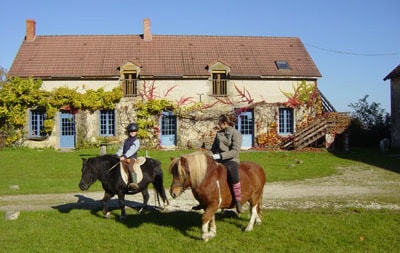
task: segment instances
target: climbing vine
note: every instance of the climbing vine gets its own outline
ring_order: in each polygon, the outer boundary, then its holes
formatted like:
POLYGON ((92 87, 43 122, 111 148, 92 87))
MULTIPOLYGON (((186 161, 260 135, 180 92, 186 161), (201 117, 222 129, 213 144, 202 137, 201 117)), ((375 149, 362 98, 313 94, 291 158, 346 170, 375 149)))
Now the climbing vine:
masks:
POLYGON ((141 99, 137 100, 134 105, 137 119, 136 119, 139 129, 138 133, 138 137, 145 141, 145 140, 150 141, 156 139, 154 138, 160 130, 158 124, 158 120, 161 115, 163 111, 169 111, 173 112, 177 116, 181 115, 191 106, 185 106, 183 105, 193 104, 190 97, 185 98, 181 98, 177 103, 167 99, 168 94, 177 86, 170 87, 162 96, 156 91, 156 87, 154 81, 150 83, 144 82, 143 84, 143 88, 139 90, 139 95, 141 99))
MULTIPOLYGON (((285 91, 281 90, 282 94, 287 97, 287 101, 282 104, 290 108, 297 109, 299 113, 299 111, 307 111, 307 113, 301 113, 306 116, 299 117, 298 121, 296 125, 296 130, 306 126, 316 118, 314 117, 319 117, 322 113, 322 104, 320 100, 320 95, 318 89, 314 83, 308 83, 304 80, 296 85, 292 85, 293 91, 285 91)), ((290 136, 279 136, 278 131, 277 119, 274 119, 273 123, 269 124, 266 132, 260 133, 256 138, 256 143, 260 148, 269 147, 277 147, 283 142, 292 137, 290 136)))
POLYGON ((107 92, 102 88, 95 90, 88 90, 84 93, 80 93, 75 89, 64 87, 60 87, 51 91, 46 91, 41 88, 43 81, 31 78, 21 78, 15 77, 5 82, 0 90, 0 131, 7 135, 6 144, 15 143, 23 138, 24 133, 23 128, 26 123, 26 110, 31 109, 42 110, 46 116, 44 120, 44 126, 42 130, 42 134, 50 134, 55 124, 54 119, 59 110, 64 110, 75 111, 79 109, 94 111, 100 109, 114 109, 115 105, 122 97, 122 92, 119 87, 107 92))

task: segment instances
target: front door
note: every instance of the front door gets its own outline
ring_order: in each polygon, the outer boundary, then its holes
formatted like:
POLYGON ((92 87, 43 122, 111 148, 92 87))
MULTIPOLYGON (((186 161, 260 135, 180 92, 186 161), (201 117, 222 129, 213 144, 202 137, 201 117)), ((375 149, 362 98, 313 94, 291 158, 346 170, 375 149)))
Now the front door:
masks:
POLYGON ((242 135, 243 140, 242 141, 242 147, 240 148, 246 149, 253 148, 254 131, 253 112, 251 111, 247 111, 239 114, 237 123, 236 128, 242 135))
POLYGON ((59 113, 60 123, 60 148, 74 148, 75 146, 75 121, 74 116, 72 113, 66 112, 61 112, 59 113))
POLYGON ((163 147, 167 147, 176 146, 176 133, 177 129, 176 122, 176 117, 172 112, 168 111, 164 111, 160 120, 161 132, 160 140, 161 142, 161 146, 163 147))

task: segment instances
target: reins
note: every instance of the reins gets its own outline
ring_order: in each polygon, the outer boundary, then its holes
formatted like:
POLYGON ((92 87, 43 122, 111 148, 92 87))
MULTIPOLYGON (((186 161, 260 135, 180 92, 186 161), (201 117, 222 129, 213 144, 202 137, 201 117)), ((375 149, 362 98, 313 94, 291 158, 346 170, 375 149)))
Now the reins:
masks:
POLYGON ((118 162, 111 167, 108 171, 109 172, 115 168, 120 162, 119 160, 118 162))

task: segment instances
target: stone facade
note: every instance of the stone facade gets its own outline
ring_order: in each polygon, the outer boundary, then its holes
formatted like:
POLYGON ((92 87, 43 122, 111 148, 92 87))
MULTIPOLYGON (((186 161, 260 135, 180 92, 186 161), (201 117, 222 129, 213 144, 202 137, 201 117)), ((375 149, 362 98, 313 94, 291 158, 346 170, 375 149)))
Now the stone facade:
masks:
MULTIPOLYGON (((278 109, 287 106, 283 105, 288 99, 283 92, 290 93, 301 81, 276 80, 270 81, 237 80, 229 82, 228 96, 218 100, 210 94, 211 80, 162 80, 150 81, 146 80, 139 84, 142 89, 151 83, 154 87, 154 97, 166 99, 177 103, 183 98, 190 98, 188 103, 181 107, 189 106, 196 103, 201 104, 204 108, 185 112, 181 115, 177 115, 177 125, 176 148, 197 148, 204 147, 209 148, 215 135, 215 128, 218 117, 221 113, 237 110, 250 111, 254 114, 254 133, 253 148, 258 146, 257 136, 273 131, 278 124, 278 109), (239 91, 245 91, 247 97, 242 96, 239 91), (166 97, 162 94, 168 94, 166 97)), ((140 96, 136 97, 123 97, 115 110, 116 135, 112 137, 99 137, 99 112, 90 112, 79 110, 74 116, 76 131, 76 145, 94 144, 98 145, 103 142, 120 143, 125 137, 125 126, 131 122, 135 122, 137 118, 135 107, 135 102, 144 98, 140 96)), ((119 81, 44 81, 43 88, 49 90, 64 86, 76 89, 82 93, 87 89, 96 89, 103 88, 108 91, 120 85, 119 81)), ((59 118, 56 117, 55 126, 50 136, 42 140, 25 140, 25 145, 33 147, 60 147, 59 139, 60 127, 59 118)), ((155 121, 155 128, 147 129, 151 137, 143 141, 142 145, 151 148, 164 148, 160 143, 159 124, 161 115, 151 115, 149 120, 155 121)), ((295 130, 305 120, 310 117, 315 117, 316 113, 315 107, 298 106, 294 111, 295 130)), ((316 85, 311 80, 309 84, 316 85)))

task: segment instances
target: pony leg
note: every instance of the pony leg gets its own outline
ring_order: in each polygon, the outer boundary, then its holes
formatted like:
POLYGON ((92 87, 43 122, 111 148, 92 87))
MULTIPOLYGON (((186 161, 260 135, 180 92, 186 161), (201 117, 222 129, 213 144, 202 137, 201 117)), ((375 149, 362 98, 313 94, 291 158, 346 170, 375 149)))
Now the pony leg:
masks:
POLYGON ((216 229, 215 215, 213 215, 211 220, 210 221, 210 234, 214 236, 211 237, 215 237, 217 232, 216 229))
POLYGON ((142 207, 140 208, 138 212, 140 213, 144 211, 147 207, 149 199, 149 193, 147 188, 142 191, 143 201, 142 207))
POLYGON ((118 193, 118 199, 119 205, 121 212, 121 214, 120 219, 122 220, 126 218, 125 200, 124 197, 125 199, 125 194, 121 193, 118 193))
POLYGON ((253 229, 254 224, 257 219, 257 223, 261 223, 261 220, 258 214, 258 204, 255 204, 257 205, 251 207, 251 217, 249 222, 245 230, 246 231, 252 231, 253 229))
POLYGON ((207 208, 204 213, 202 219, 202 240, 204 240, 206 242, 210 239, 216 236, 216 230, 215 215, 215 211, 211 211, 207 208))
POLYGON ((257 214, 256 221, 255 221, 257 225, 260 225, 262 221, 262 211, 261 204, 262 206, 261 201, 257 206, 257 214))
POLYGON ((104 214, 105 218, 109 218, 110 216, 110 212, 108 210, 108 206, 109 200, 115 195, 110 193, 105 192, 104 195, 104 196, 102 200, 102 208, 103 216, 104 214))

